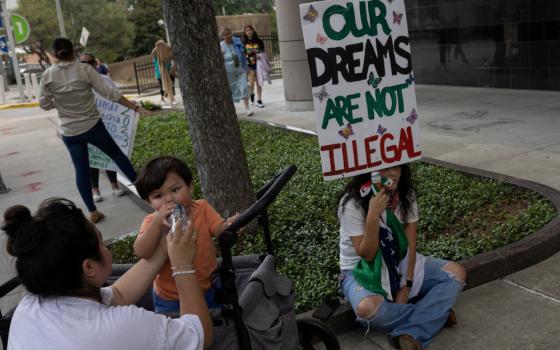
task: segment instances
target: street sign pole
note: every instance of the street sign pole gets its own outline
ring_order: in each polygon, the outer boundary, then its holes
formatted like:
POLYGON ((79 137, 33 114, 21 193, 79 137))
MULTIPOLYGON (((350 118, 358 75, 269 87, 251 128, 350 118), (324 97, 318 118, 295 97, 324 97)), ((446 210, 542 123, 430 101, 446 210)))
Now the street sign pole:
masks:
MULTIPOLYGON (((9 91, 9 85, 7 82, 7 77, 3 58, 2 58, 4 53, 9 55, 9 50, 6 37, 5 35, 0 35, 0 71, 3 83, 2 85, 4 90, 0 92, 0 96, 5 96, 5 91, 9 91)), ((3 28, 4 26, 1 19, 1 15, 0 17, 0 27, 3 28)))
POLYGON ((1 2, 2 11, 4 16, 4 21, 6 32, 8 39, 8 45, 11 50, 11 56, 13 64, 14 72, 19 92, 20 99, 23 103, 24 99, 24 95, 19 64, 17 57, 16 48, 16 44, 12 30, 10 13, 6 5, 6 0, 0 0, 1 2))
POLYGON ((55 0, 56 8, 57 13, 58 21, 60 32, 61 37, 66 37, 64 22, 63 20, 61 7, 60 2, 60 0, 55 0))

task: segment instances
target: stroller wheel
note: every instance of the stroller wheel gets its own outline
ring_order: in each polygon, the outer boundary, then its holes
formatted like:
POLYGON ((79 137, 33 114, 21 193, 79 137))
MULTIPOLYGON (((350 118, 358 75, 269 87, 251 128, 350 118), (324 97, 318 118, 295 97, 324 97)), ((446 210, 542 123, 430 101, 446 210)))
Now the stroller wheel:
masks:
POLYGON ((325 323, 319 320, 311 318, 302 318, 297 320, 298 333, 301 347, 305 350, 325 349, 328 350, 340 350, 340 345, 336 335, 325 323))

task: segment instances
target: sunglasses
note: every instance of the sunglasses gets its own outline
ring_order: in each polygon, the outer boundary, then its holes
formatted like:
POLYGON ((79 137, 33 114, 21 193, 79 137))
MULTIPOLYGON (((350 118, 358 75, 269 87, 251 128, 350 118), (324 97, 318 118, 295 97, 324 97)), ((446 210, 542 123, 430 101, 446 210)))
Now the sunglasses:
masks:
POLYGON ((95 64, 95 61, 93 60, 89 60, 91 61, 80 61, 80 63, 90 64, 91 65, 95 64))

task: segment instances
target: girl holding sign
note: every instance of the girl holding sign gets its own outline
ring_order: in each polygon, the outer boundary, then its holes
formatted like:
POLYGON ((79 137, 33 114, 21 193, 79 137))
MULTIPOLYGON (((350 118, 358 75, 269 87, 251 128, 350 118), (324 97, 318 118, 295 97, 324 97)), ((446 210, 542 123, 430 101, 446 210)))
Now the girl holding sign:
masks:
POLYGON ((131 182, 136 181, 136 173, 130 161, 114 141, 103 124, 96 106, 93 90, 106 98, 119 103, 143 115, 151 113, 125 98, 119 90, 108 86, 102 79, 95 69, 88 65, 79 63, 76 59, 72 42, 65 38, 56 38, 53 42, 52 50, 57 62, 42 74, 39 104, 43 110, 57 109, 59 118, 59 132, 70 154, 75 170, 78 190, 90 213, 90 220, 95 223, 103 219, 104 215, 98 211, 94 203, 90 183, 88 144, 94 145, 110 157, 131 182))
POLYGON ((400 345, 400 349, 421 349, 427 346, 444 325, 452 325, 456 323, 455 315, 451 309, 465 284, 466 276, 465 269, 457 263, 416 254, 416 242, 418 215, 415 192, 411 184, 411 171, 407 164, 382 170, 378 173, 358 175, 347 184, 340 197, 338 209, 340 224, 340 276, 342 292, 348 299, 359 320, 364 326, 376 328, 388 332, 390 342, 400 345))

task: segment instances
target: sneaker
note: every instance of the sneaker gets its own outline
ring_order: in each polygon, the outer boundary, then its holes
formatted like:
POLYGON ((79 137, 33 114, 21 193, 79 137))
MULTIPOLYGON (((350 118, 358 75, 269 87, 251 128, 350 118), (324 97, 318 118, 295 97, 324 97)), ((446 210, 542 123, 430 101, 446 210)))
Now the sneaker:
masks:
POLYGON ((251 105, 252 103, 254 106, 254 100, 255 96, 256 95, 252 94, 250 96, 251 105))
POLYGON ((258 100, 256 103, 256 106, 260 108, 263 108, 264 107, 264 103, 263 105, 262 100, 258 100))
POLYGON ((112 196, 120 197, 126 194, 127 190, 123 188, 119 188, 117 189, 113 189, 112 194, 114 195, 112 196))
POLYGON ((93 201, 95 202, 99 202, 103 201, 103 198, 101 194, 93 194, 93 201))
POLYGON ((96 210, 90 214, 90 221, 95 224, 96 223, 104 219, 105 217, 106 216, 102 213, 96 210))
POLYGON ((253 116, 254 114, 255 113, 251 110, 248 110, 246 114, 247 117, 253 116))

